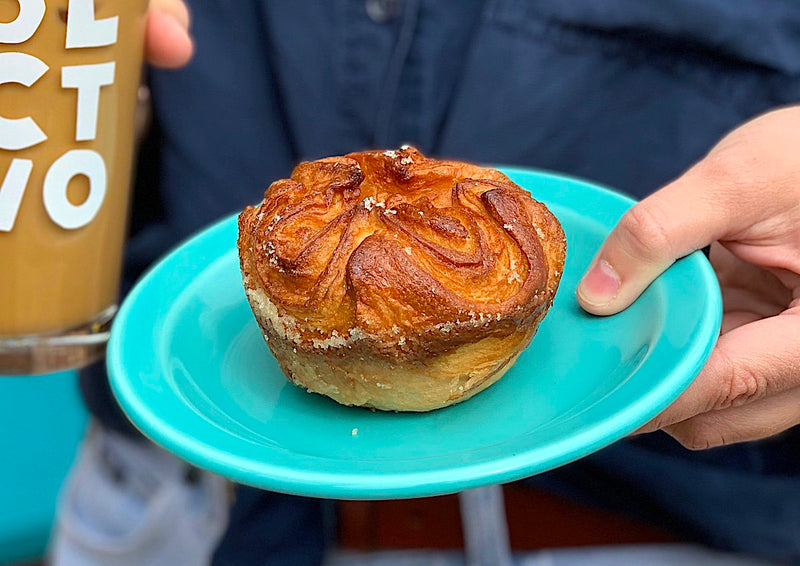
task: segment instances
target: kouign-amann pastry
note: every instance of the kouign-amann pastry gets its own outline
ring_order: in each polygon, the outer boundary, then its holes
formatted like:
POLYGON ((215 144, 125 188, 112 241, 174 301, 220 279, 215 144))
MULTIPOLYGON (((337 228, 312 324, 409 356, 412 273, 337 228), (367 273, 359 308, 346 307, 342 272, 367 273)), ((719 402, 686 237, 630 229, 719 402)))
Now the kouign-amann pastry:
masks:
POLYGON ((399 150, 363 152, 298 164, 290 178, 273 182, 260 205, 246 208, 240 215, 238 244, 244 284, 249 302, 270 348, 286 375, 296 384, 344 404, 402 411, 427 411, 462 401, 499 380, 529 343, 553 301, 565 262, 566 243, 561 225, 549 210, 499 171, 459 162, 430 159, 411 147, 399 150))

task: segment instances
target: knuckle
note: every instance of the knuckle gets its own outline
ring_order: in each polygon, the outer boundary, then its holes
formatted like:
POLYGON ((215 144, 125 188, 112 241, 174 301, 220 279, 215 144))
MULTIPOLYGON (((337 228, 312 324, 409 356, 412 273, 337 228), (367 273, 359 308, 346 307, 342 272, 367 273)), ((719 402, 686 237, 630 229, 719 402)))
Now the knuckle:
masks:
POLYGON ((671 240, 667 227, 668 219, 657 199, 653 197, 629 209, 623 216, 618 225, 622 238, 631 249, 634 254, 646 259, 668 255, 671 251, 671 240))
POLYGON ((738 367, 734 369, 731 381, 726 405, 732 407, 741 406, 764 396, 764 391, 765 387, 762 380, 757 372, 745 367, 738 367))
POLYGON ((765 380, 759 371, 745 364, 733 362, 723 349, 719 349, 718 353, 723 357, 725 369, 719 395, 713 408, 718 409, 741 406, 765 396, 767 387, 765 380))
POLYGON ((699 451, 721 446, 727 444, 729 441, 720 430, 717 426, 703 419, 699 419, 690 423, 684 423, 684 426, 675 427, 667 432, 674 438, 685 448, 692 451, 699 451))
POLYGON ((695 166, 695 172, 708 182, 718 183, 736 179, 740 175, 741 167, 736 151, 732 148, 727 148, 727 150, 721 151, 715 151, 707 156, 695 166))
POLYGON ((714 151, 700 162, 690 171, 689 176, 695 183, 708 188, 699 198, 711 198, 706 204, 713 207, 717 214, 733 214, 728 208, 739 209, 743 206, 756 209, 763 208, 763 193, 759 191, 753 191, 750 187, 758 181, 754 176, 754 169, 758 170, 758 167, 743 167, 742 162, 751 162, 757 157, 744 155, 736 142, 724 150, 720 151, 714 151))

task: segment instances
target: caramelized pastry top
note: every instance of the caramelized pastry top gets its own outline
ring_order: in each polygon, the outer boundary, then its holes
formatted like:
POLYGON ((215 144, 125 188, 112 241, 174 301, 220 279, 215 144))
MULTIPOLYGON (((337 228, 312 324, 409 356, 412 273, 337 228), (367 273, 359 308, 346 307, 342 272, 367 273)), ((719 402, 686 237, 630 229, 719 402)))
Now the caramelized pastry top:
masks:
POLYGON ((332 349, 365 347, 384 353, 415 357, 443 351, 486 336, 505 336, 529 325, 551 305, 564 265, 565 241, 561 226, 548 209, 498 171, 458 162, 428 159, 412 147, 394 151, 368 151, 299 164, 290 177, 270 185, 260 206, 246 208, 239 218, 239 246, 241 265, 249 291, 261 291, 272 305, 269 323, 281 338, 292 340, 299 348, 332 349))

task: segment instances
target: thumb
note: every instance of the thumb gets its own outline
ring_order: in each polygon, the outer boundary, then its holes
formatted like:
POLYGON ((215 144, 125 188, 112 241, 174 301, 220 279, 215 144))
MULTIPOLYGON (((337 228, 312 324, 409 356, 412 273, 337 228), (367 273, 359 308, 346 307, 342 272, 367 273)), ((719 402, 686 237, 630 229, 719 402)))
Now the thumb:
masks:
POLYGON ((685 175, 634 206, 624 215, 603 244, 577 289, 577 298, 582 307, 592 314, 601 315, 615 314, 630 305, 647 287, 650 283, 676 260, 721 238, 729 229, 736 210, 725 205, 726 197, 723 189, 702 181, 704 177, 690 170, 685 175))

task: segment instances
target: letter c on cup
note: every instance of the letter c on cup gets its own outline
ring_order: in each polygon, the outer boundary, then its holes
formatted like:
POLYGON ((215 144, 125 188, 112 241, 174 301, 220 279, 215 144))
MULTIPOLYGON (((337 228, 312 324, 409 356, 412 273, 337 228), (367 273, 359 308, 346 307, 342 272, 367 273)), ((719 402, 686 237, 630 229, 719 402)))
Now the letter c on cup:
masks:
POLYGON ((19 44, 31 39, 41 24, 46 11, 45 0, 18 0, 20 8, 19 14, 13 21, 6 23, 0 23, 0 43, 9 44, 19 44))
MULTIPOLYGON (((30 87, 44 75, 49 69, 42 61, 35 57, 24 53, 10 52, 0 54, 0 86, 7 83, 15 83, 30 87)), ((10 119, 0 116, 0 149, 14 151, 29 148, 44 141, 48 138, 32 118, 10 119)))

